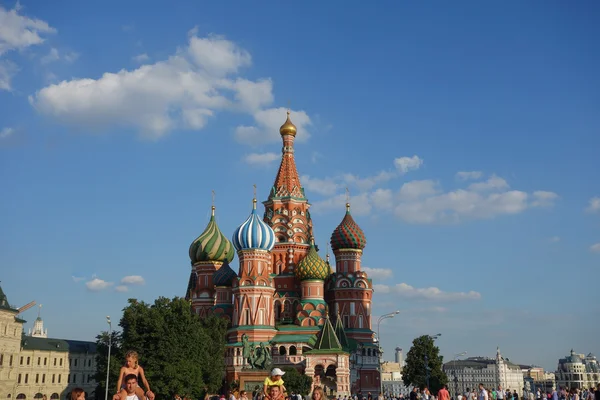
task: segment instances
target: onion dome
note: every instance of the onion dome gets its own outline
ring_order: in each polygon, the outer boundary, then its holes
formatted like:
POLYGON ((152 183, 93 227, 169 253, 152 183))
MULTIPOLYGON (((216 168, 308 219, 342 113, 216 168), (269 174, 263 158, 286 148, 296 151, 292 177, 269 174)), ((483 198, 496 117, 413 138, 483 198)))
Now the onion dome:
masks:
POLYGON ((272 228, 261 219, 257 213, 256 206, 256 197, 253 200, 253 209, 248 219, 237 228, 234 233, 232 239, 234 247, 239 251, 241 250, 256 249, 271 251, 275 244, 275 234, 272 228))
POLYGON ((290 117, 290 111, 287 111, 287 118, 285 122, 280 128, 280 133, 282 136, 287 135, 296 136, 297 130, 296 126, 291 122, 290 117))
POLYGON ((213 273, 213 282, 215 286, 224 286, 231 287, 233 281, 237 276, 237 275, 230 266, 228 260, 226 259, 221 267, 213 273))
POLYGON ((303 280, 316 279, 321 280, 325 280, 329 275, 330 266, 320 257, 316 250, 314 243, 312 243, 308 253, 298 264, 295 270, 296 279, 303 280))
POLYGON ((218 226, 215 219, 215 208, 213 205, 210 221, 202 234, 191 243, 189 251, 189 255, 192 264, 202 261, 222 261, 225 259, 229 262, 233 260, 234 254, 231 242, 223 235, 218 226))
POLYGON ((346 202, 346 213, 342 221, 334 231, 332 234, 330 243, 333 250, 344 249, 357 249, 362 250, 366 245, 366 238, 363 231, 354 220, 350 212, 350 204, 346 202))

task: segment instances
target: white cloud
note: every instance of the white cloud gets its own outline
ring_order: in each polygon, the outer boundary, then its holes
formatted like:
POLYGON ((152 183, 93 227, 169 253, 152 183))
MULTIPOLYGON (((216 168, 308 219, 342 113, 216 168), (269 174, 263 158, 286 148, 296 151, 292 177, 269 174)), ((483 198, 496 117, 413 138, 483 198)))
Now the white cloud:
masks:
POLYGON ((470 219, 487 219, 502 215, 518 214, 530 208, 541 207, 552 207, 559 195, 549 191, 535 191, 531 193, 511 189, 506 180, 495 175, 482 182, 471 183, 467 187, 445 192, 439 182, 430 179, 405 182, 399 189, 377 188, 371 191, 365 191, 381 185, 394 177, 392 173, 385 172, 370 177, 358 178, 350 173, 333 178, 322 179, 310 177, 309 181, 313 187, 306 185, 307 190, 331 197, 313 203, 313 210, 317 213, 340 209, 345 202, 345 194, 336 193, 347 184, 353 183, 363 189, 359 196, 352 196, 351 202, 357 215, 367 215, 374 209, 388 212, 392 211, 395 216, 406 222, 418 224, 447 223, 455 223, 470 219))
MULTIPOLYGON (((311 210, 316 213, 337 212, 341 213, 345 210, 346 198, 346 194, 339 194, 324 200, 313 202, 312 205, 311 210)), ((351 197, 351 209, 352 215, 359 216, 365 216, 370 214, 372 207, 369 197, 369 193, 363 193, 351 197)))
POLYGON ((85 283, 88 290, 93 291, 101 291, 106 289, 112 286, 114 282, 108 282, 103 280, 96 277, 93 278, 93 279, 85 283))
POLYGON ((373 284, 374 291, 377 293, 381 293, 385 294, 390 293, 390 288, 388 285, 380 284, 373 284))
MULTIPOLYGON (((276 142, 281 142, 281 137, 279 131, 280 126, 286 121, 282 118, 288 109, 281 107, 279 108, 273 108, 256 111, 253 115, 256 125, 254 126, 238 126, 235 130, 235 137, 241 143, 255 145, 276 142)), ((312 123, 310 118, 305 111, 292 111, 290 117, 297 129, 297 133, 296 140, 300 142, 306 141, 311 136, 307 129, 312 123)), ((245 103, 252 106, 249 95, 244 96, 248 98, 245 103)), ((261 88, 260 92, 265 91, 261 88)))
POLYGON ((402 185, 398 193, 398 198, 402 201, 406 201, 417 200, 428 196, 432 196, 436 194, 440 191, 438 187, 438 183, 432 180, 415 180, 413 181, 407 182, 402 185))
POLYGON ((0 90, 12 91, 11 80, 19 69, 15 63, 11 61, 1 59, 4 54, 13 50, 21 51, 31 46, 42 44, 45 40, 44 35, 57 32, 44 21, 28 17, 20 14, 21 7, 17 1, 17 5, 11 10, 7 10, 0 5, 0 90))
POLYGON ((558 236, 554 236, 550 238, 549 239, 549 240, 551 243, 555 243, 560 242, 561 238, 558 236))
POLYGON ((364 178, 361 178, 355 175, 351 174, 344 174, 343 179, 346 184, 351 185, 357 187, 360 191, 368 190, 379 184, 386 182, 396 177, 396 173, 388 171, 382 171, 377 174, 372 176, 368 176, 364 178))
POLYGON ((456 173, 456 179, 463 181, 468 180, 475 180, 479 179, 483 176, 483 172, 481 171, 460 171, 456 173))
POLYGON ((13 77, 19 70, 18 66, 13 62, 9 60, 4 60, 0 59, 0 90, 4 90, 11 91, 12 89, 11 82, 13 77))
POLYGON ((554 205, 554 201, 559 197, 556 193, 548 191, 533 191, 533 200, 531 204, 534 207, 551 207, 554 205))
POLYGON ((395 215, 407 222, 416 223, 459 222, 465 219, 474 219, 489 218, 505 214, 517 214, 528 208, 527 202, 528 194, 521 191, 508 191, 500 193, 483 194, 468 190, 461 189, 450 192, 442 193, 411 202, 402 202, 395 207, 395 215))
POLYGON ((506 180, 495 175, 493 175, 486 180, 487 181, 473 183, 468 186, 469 190, 481 192, 490 191, 502 191, 510 188, 506 180))
POLYGON ((40 60, 42 64, 48 64, 60 60, 61 58, 67 62, 70 63, 74 62, 79 56, 79 54, 74 52, 67 53, 62 56, 57 48, 51 48, 49 52, 46 56, 43 56, 40 60))
POLYGON ((392 277, 393 273, 394 272, 390 269, 382 268, 376 268, 364 267, 364 266, 360 269, 367 273, 369 278, 376 280, 384 280, 392 277))
POLYGON ((442 301, 447 302, 465 300, 478 300, 481 298, 481 294, 475 291, 463 292, 445 292, 436 287, 416 288, 405 283, 400 283, 393 286, 387 286, 384 290, 383 285, 378 285, 379 291, 383 293, 391 293, 404 298, 410 299, 423 300, 442 301))
POLYGON ((51 48, 49 53, 45 56, 43 56, 40 60, 42 64, 46 64, 59 60, 60 58, 58 50, 55 48, 51 48))
POLYGON ((314 178, 308 175, 302 175, 300 178, 300 182, 305 190, 327 196, 332 195, 342 186, 340 184, 335 182, 334 178, 328 178, 322 179, 314 178))
POLYGON ((131 58, 137 63, 143 63, 150 60, 149 56, 145 53, 142 54, 139 54, 131 58))
POLYGON ((1 130, 0 131, 0 140, 5 139, 13 135, 16 131, 14 128, 10 127, 6 127, 1 130))
POLYGON ((45 41, 44 34, 51 34, 56 32, 55 28, 50 27, 47 22, 37 19, 27 17, 19 14, 20 8, 21 7, 17 6, 11 10, 7 10, 0 6, 0 56, 11 50, 22 50, 30 46, 42 44, 45 41))
POLYGON ((144 285, 145 281, 143 277, 139 275, 133 275, 131 276, 126 276, 120 280, 122 284, 137 285, 144 285))
POLYGON ((421 158, 416 155, 411 156, 413 157, 402 157, 394 159, 394 163, 399 172, 403 174, 409 171, 418 169, 422 166, 423 162, 421 158))
POLYGON ((128 292, 129 288, 127 286, 123 285, 119 285, 115 287, 115 291, 118 292, 128 292))
POLYGON ((253 153, 247 154, 244 158, 244 162, 251 165, 266 165, 271 163, 281 158, 281 155, 271 152, 265 153, 253 153))
POLYGON ((215 35, 210 35, 205 38, 200 38, 195 35, 197 31, 191 32, 188 53, 198 66, 202 66, 205 71, 214 76, 224 76, 230 73, 236 73, 239 68, 251 65, 251 56, 247 51, 238 47, 237 45, 221 36, 215 35))
POLYGON ((64 55, 63 58, 66 62, 71 63, 75 61, 79 58, 79 53, 73 52, 69 52, 64 55))
POLYGON ((596 243, 590 246, 590 251, 595 252, 600 252, 600 242, 598 243, 596 243))
POLYGON ((383 189, 379 188, 374 191, 370 196, 370 200, 376 208, 383 209, 391 209, 393 206, 393 192, 389 189, 383 189))
MULTIPOLYGON (((133 128, 146 138, 157 139, 176 129, 201 130, 216 112, 225 110, 248 113, 253 117, 257 126, 241 127, 236 128, 236 138, 243 142, 254 144, 279 139, 279 127, 285 120, 285 108, 265 108, 273 102, 271 79, 248 80, 236 75, 240 69, 251 64, 251 56, 247 51, 220 36, 196 37, 194 29, 190 34, 188 46, 179 50, 166 60, 140 66, 136 69, 105 73, 98 78, 73 79, 44 87, 29 98, 31 104, 41 113, 65 123, 91 129, 101 130, 116 126, 133 128)), ((306 130, 311 120, 303 110, 292 113, 293 120, 297 127, 299 140, 305 140, 309 136, 306 130)))
POLYGON ((595 213, 600 212, 600 197, 596 196, 597 197, 594 197, 589 200, 588 207, 586 208, 586 212, 591 213, 595 213))

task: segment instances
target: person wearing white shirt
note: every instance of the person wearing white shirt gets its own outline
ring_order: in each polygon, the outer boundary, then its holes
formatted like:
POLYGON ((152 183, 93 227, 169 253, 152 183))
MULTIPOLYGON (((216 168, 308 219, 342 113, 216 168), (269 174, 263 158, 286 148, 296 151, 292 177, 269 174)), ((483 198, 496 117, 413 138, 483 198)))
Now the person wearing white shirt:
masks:
POLYGON ((481 382, 479 385, 479 391, 478 400, 488 400, 488 393, 483 384, 481 382))

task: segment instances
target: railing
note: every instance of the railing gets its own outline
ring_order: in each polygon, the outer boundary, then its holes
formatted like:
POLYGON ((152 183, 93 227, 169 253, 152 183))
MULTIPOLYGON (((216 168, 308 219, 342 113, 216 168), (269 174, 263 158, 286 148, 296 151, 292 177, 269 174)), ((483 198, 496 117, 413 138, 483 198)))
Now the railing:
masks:
POLYGON ((303 361, 303 355, 275 355, 277 356, 273 356, 273 363, 278 365, 283 364, 297 364, 303 361))

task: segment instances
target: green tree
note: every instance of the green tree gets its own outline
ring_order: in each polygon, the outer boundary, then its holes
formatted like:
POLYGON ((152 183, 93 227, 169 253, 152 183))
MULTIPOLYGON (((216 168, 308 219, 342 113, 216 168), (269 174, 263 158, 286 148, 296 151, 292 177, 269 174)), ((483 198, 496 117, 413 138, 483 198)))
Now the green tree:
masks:
POLYGON ((293 392, 294 393, 303 395, 308 395, 312 382, 312 378, 308 376, 299 373, 295 368, 292 367, 282 368, 285 373, 284 378, 284 384, 286 388, 289 395, 293 392))
POLYGON ((443 362, 443 358, 439 353, 439 348, 435 346, 434 339, 428 335, 424 335, 414 339, 413 344, 406 356, 406 364, 402 372, 404 384, 422 387, 427 384, 427 376, 429 373, 429 388, 432 394, 436 394, 443 384, 447 384, 448 379, 445 373, 442 369, 443 362))
MULTIPOLYGON (((105 398, 107 364, 109 341, 109 332, 105 331, 96 337, 96 373, 94 377, 95 381, 98 382, 95 392, 95 399, 100 400, 105 398)), ((111 399, 113 394, 116 392, 119 373, 120 369, 123 364, 124 356, 121 350, 122 338, 120 332, 113 331, 112 333, 109 387, 109 399, 111 399)))
MULTIPOLYGON (((224 358, 227 323, 222 318, 212 317, 201 319, 191 311, 189 302, 181 298, 168 299, 161 296, 151 304, 130 299, 119 324, 123 330, 120 345, 117 352, 119 358, 116 373, 124 361, 124 354, 130 350, 138 351, 140 364, 144 367, 146 377, 157 398, 170 398, 176 393, 202 399, 205 392, 216 392, 222 385, 222 379, 225 371, 224 358)), ((103 368, 98 364, 98 377, 106 373, 106 355, 98 355, 104 358, 103 368)), ((111 360, 111 371, 114 364, 111 360)), ((116 390, 116 379, 114 383, 116 390)))

